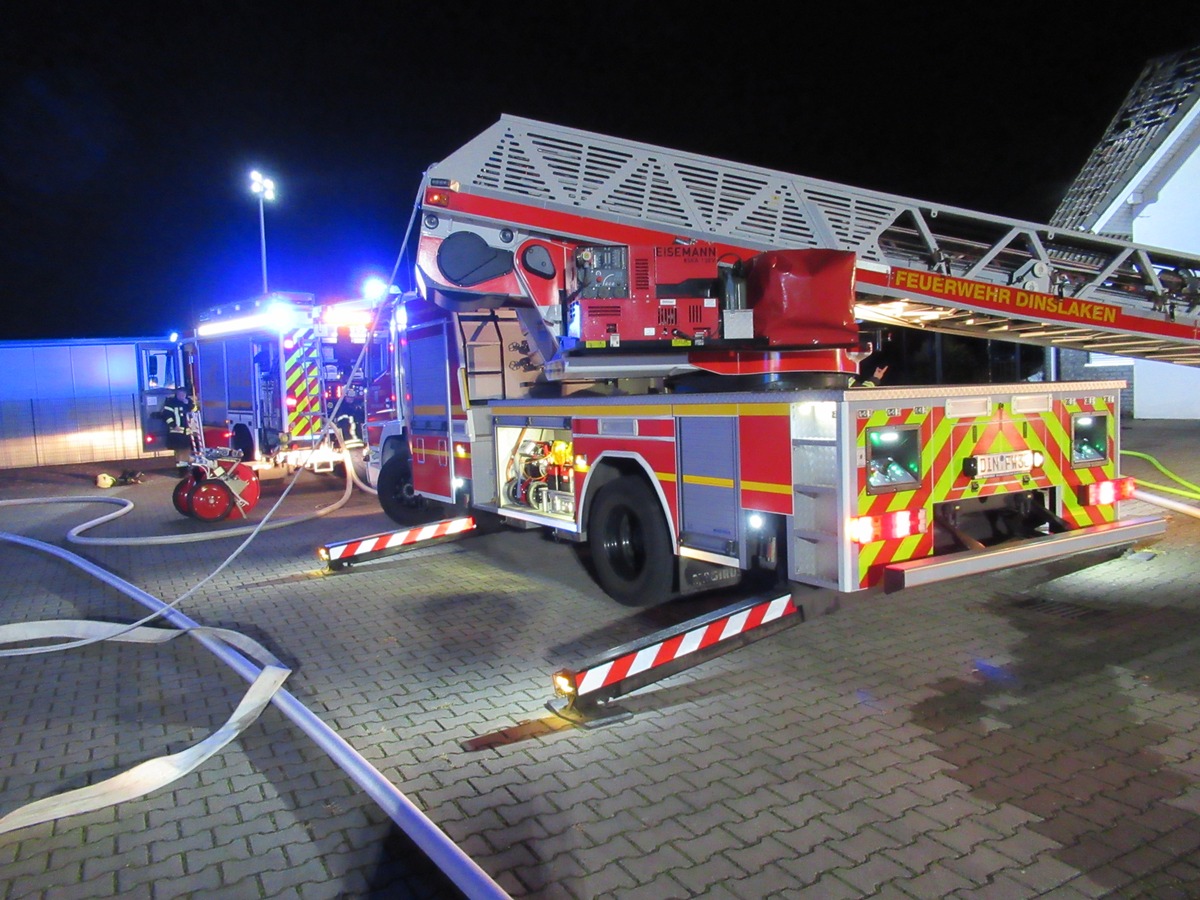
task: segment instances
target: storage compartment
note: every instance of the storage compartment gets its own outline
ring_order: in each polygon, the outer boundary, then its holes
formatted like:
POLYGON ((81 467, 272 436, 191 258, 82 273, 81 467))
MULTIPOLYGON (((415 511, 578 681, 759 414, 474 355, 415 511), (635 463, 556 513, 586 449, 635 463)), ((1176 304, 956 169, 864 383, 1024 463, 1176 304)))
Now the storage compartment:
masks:
POLYGON ((575 465, 572 434, 569 430, 546 427, 509 425, 495 427, 498 470, 503 473, 500 479, 499 504, 501 509, 529 511, 573 522, 575 513, 575 465))

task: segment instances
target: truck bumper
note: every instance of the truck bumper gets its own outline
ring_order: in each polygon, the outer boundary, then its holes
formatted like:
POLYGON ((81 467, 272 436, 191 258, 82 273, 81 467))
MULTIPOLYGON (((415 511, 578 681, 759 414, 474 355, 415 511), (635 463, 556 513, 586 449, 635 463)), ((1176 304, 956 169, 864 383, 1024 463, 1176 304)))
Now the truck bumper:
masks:
POLYGON ((1166 520, 1159 517, 1142 517, 1099 525, 980 550, 966 551, 888 565, 885 569, 883 582, 884 592, 889 592, 1003 568, 1046 561, 1080 553, 1124 546, 1142 540, 1162 535, 1166 529, 1166 520))

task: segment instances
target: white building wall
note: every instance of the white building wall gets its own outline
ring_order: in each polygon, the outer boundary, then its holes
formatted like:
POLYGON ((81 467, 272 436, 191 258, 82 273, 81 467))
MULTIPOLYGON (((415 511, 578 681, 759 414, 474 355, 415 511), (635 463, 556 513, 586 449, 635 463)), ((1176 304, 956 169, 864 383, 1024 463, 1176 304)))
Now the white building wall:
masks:
MULTIPOLYGON (((1198 104, 1165 143, 1159 154, 1146 165, 1131 185, 1126 201, 1137 207, 1132 223, 1132 238, 1136 243, 1200 255, 1200 152, 1198 104)), ((1138 419, 1177 419, 1200 420, 1200 370, 1161 362, 1133 360, 1134 384, 1133 416, 1138 419)), ((1115 207, 1097 226, 1096 231, 1109 231, 1119 212, 1115 207)))
POLYGON ((1200 255, 1200 181, 1200 153, 1193 152, 1188 155, 1178 170, 1159 192, 1158 200, 1150 205, 1134 219, 1134 240, 1141 243, 1200 255))
MULTIPOLYGON (((1200 167, 1200 153, 1191 153, 1179 169, 1160 190, 1157 202, 1150 203, 1135 219, 1133 239, 1139 243, 1200 255, 1200 167)), ((1139 388, 1134 397, 1134 417, 1140 419, 1187 419, 1200 420, 1200 370, 1188 367, 1137 359, 1134 363, 1135 380, 1139 388)))

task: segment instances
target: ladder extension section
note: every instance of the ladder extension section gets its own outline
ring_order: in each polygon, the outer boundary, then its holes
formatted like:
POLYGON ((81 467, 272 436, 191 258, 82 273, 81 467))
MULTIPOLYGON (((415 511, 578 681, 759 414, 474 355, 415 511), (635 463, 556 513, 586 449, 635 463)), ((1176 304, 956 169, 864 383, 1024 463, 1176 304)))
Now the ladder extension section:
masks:
POLYGON ((731 162, 506 115, 501 120, 429 170, 426 177, 455 181, 458 190, 528 207, 529 221, 512 223, 543 231, 547 211, 661 232, 666 237, 712 241, 756 252, 776 248, 839 249, 858 255, 859 316, 875 321, 1043 345, 1054 345, 1200 366, 1200 256, 1153 248, 1118 239, 1015 220, 731 162))

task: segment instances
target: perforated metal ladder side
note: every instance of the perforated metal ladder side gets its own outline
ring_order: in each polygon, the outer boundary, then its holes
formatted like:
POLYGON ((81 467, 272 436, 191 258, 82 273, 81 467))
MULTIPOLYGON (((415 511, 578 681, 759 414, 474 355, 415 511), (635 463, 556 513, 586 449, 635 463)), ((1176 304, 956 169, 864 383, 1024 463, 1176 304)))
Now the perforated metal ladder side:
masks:
POLYGON ((429 170, 426 177, 453 181, 459 191, 519 204, 527 220, 516 224, 545 231, 546 210, 661 231, 666 236, 722 242, 755 251, 777 248, 841 249, 858 254, 861 306, 881 320, 989 336, 990 331, 1005 330, 1004 339, 1039 344, 1059 344, 1200 365, 1200 257, 1111 238, 1001 217, 674 150, 512 116, 506 116, 429 170), (982 302, 989 285, 1038 295, 1038 302, 1009 308, 982 302), (947 290, 923 291, 913 278, 901 284, 889 275, 903 269, 949 278, 947 290), (1079 322, 1058 312, 1080 309, 1079 322), (896 300, 916 300, 911 308, 900 309, 896 300))

